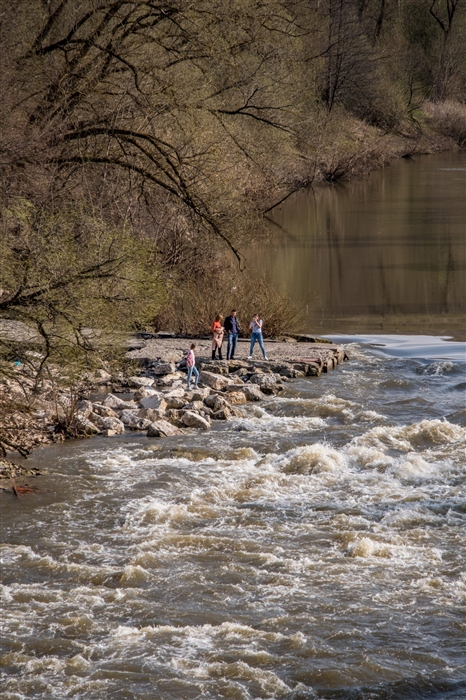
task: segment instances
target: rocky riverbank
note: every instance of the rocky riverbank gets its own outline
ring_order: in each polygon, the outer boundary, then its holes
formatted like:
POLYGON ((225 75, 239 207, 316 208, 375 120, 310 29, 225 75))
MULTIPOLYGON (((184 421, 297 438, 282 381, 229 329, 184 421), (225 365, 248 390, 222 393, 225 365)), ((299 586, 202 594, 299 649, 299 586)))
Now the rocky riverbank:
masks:
MULTIPOLYGON (((227 421, 237 415, 237 406, 265 398, 283 391, 285 383, 297 377, 317 377, 335 367, 347 357, 343 348, 328 342, 314 342, 306 336, 267 342, 268 360, 250 360, 245 357, 249 349, 249 343, 240 340, 237 360, 209 360, 210 340, 198 339, 196 363, 200 373, 199 388, 186 390, 186 369, 184 357, 191 340, 174 337, 150 336, 145 339, 135 339, 130 343, 128 371, 113 376, 103 368, 83 378, 83 387, 80 393, 72 396, 69 392, 54 388, 45 382, 40 393, 29 395, 28 411, 16 409, 10 414, 9 435, 13 444, 20 435, 25 454, 38 445, 71 437, 102 435, 110 437, 123 434, 127 430, 143 432, 149 437, 163 437, 182 434, 186 430, 210 430, 213 421, 227 421)), ((2 391, 7 392, 13 405, 18 405, 17 387, 21 385, 22 393, 32 383, 32 379, 22 375, 19 368, 17 382, 3 382, 2 391)), ((4 460, 0 465, 0 478, 9 479, 28 474, 24 467, 4 460)))

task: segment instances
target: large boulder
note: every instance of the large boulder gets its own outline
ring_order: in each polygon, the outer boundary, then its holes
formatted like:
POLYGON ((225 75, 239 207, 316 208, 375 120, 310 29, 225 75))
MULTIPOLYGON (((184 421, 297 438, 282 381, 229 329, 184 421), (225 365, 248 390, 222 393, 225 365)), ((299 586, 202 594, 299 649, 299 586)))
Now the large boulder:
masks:
POLYGON ((241 405, 246 403, 247 401, 245 393, 241 390, 241 391, 228 392, 228 402, 233 405, 241 405))
POLYGON ((246 397, 247 401, 260 401, 264 399, 265 395, 257 385, 246 384, 240 389, 246 397))
POLYGON ((146 419, 152 422, 156 422, 159 420, 163 419, 165 411, 164 410, 149 408, 141 408, 136 415, 140 419, 146 419))
POLYGON ((72 425, 73 429, 77 431, 78 434, 89 435, 95 435, 101 433, 100 428, 87 418, 83 416, 78 414, 73 418, 72 425))
POLYGON ((178 386, 178 387, 172 389, 164 390, 163 393, 165 400, 168 400, 169 398, 176 397, 180 398, 185 396, 185 390, 182 386, 178 386))
POLYGON ((138 402, 142 408, 146 408, 157 409, 161 411, 165 410, 167 405, 165 398, 162 394, 158 393, 149 397, 143 398, 138 402))
POLYGON ((277 380, 273 374, 257 373, 252 375, 250 379, 251 384, 255 384, 259 386, 262 392, 266 394, 274 394, 283 389, 282 384, 277 384, 277 380))
POLYGON ((182 434, 182 431, 171 423, 165 420, 161 420, 152 423, 148 426, 147 433, 147 437, 165 437, 177 435, 182 434))
POLYGON ((208 386, 212 389, 217 390, 221 390, 228 385, 234 384, 234 381, 228 377, 210 372, 206 371, 200 371, 200 381, 208 386))
POLYGON ((137 408, 137 404, 133 401, 126 401, 110 393, 106 397, 103 402, 103 405, 113 409, 122 410, 126 408, 137 408))
POLYGON ((181 419, 182 423, 188 427, 206 430, 210 428, 210 423, 206 418, 199 415, 191 411, 186 411, 183 415, 181 419))
POLYGON ((187 397, 168 396, 166 398, 166 404, 168 409, 180 409, 184 407, 188 402, 187 397))
POLYGON ((217 394, 213 394, 208 396, 204 400, 204 404, 210 409, 215 412, 219 410, 224 407, 229 405, 227 401, 224 397, 217 394))
POLYGON ((125 425, 120 419, 116 418, 108 417, 102 417, 97 415, 99 414, 92 413, 90 416, 90 420, 96 424, 101 430, 109 430, 114 431, 114 434, 123 434, 125 430, 125 425))

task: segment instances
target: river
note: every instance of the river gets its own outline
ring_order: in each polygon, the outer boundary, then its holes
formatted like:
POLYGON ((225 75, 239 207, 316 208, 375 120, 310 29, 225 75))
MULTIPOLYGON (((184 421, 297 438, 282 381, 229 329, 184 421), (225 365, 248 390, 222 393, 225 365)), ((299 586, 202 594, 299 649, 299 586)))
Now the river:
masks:
POLYGON ((349 336, 344 325, 333 339, 344 344, 351 360, 319 378, 292 380, 280 396, 240 408, 242 415, 205 433, 157 440, 132 433, 116 438, 96 438, 38 449, 30 461, 49 472, 33 482, 42 489, 19 500, 0 492, 2 511, 2 687, 5 700, 72 698, 78 700, 282 699, 287 700, 464 700, 466 696, 465 448, 466 426, 466 367, 464 342, 441 337, 446 326, 425 329, 439 311, 436 307, 412 332, 396 335, 368 324, 349 336))
POLYGON ((309 333, 403 333, 450 334, 466 341, 466 151, 461 151, 398 161, 365 180, 315 188, 295 193, 269 214, 272 242, 254 256, 254 273, 262 275, 291 299, 294 308, 298 309, 299 327, 309 333))

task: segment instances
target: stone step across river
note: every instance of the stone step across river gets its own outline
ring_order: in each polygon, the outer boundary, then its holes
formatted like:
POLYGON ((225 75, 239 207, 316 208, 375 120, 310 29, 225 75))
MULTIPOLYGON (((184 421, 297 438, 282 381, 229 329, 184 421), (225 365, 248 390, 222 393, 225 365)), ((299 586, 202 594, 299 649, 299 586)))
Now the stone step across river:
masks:
POLYGON ((75 420, 76 428, 81 432, 89 435, 98 434, 109 436, 123 434, 126 430, 145 431, 148 437, 165 437, 179 435, 186 429, 209 430, 213 420, 228 420, 238 415, 237 406, 253 401, 259 401, 283 391, 285 382, 298 377, 315 376, 334 368, 347 357, 343 347, 327 343, 314 343, 310 352, 303 353, 302 344, 296 344, 286 358, 280 357, 269 360, 212 360, 202 356, 197 357, 196 363, 199 370, 201 387, 187 390, 184 358, 175 362, 168 352, 156 359, 144 353, 136 359, 142 370, 142 375, 128 377, 122 381, 120 390, 137 389, 130 398, 125 399, 110 393, 100 402, 85 400, 78 404, 75 420))

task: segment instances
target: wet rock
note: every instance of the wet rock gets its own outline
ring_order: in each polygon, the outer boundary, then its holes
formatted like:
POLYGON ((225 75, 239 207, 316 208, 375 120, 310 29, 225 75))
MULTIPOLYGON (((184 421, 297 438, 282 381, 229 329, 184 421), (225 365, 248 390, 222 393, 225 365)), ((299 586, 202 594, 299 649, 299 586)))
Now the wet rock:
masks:
POLYGON ((232 417, 233 413, 229 407, 226 406, 221 409, 217 411, 212 414, 212 419, 217 420, 228 420, 232 417))
POLYGON ((283 389, 283 387, 279 384, 277 384, 277 380, 273 374, 257 373, 252 375, 250 380, 251 384, 255 384, 259 386, 262 392, 266 394, 273 394, 283 389))
POLYGON ((229 405, 227 401, 224 397, 217 394, 212 394, 204 399, 204 404, 214 412, 218 411, 222 408, 229 405))
POLYGON ((211 388, 217 390, 222 390, 225 386, 233 384, 234 382, 233 380, 225 376, 206 371, 200 371, 200 381, 205 384, 211 388))
POLYGON ((206 418, 199 415, 191 411, 186 411, 183 415, 181 419, 185 426, 199 429, 206 430, 210 428, 210 424, 206 418))
POLYGON ((242 391, 232 391, 228 393, 228 401, 230 404, 237 405, 241 405, 246 403, 247 401, 245 393, 242 391))
POLYGON ((133 387, 138 388, 146 386, 150 387, 154 384, 154 379, 149 377, 137 376, 133 376, 128 378, 127 382, 129 386, 133 387))
POLYGON ((246 384, 240 389, 246 397, 247 401, 260 401, 265 398, 264 394, 259 387, 260 386, 254 385, 246 384))
POLYGON ((182 434, 182 431, 171 423, 165 420, 161 420, 152 423, 148 426, 147 433, 147 437, 167 437, 182 434))

